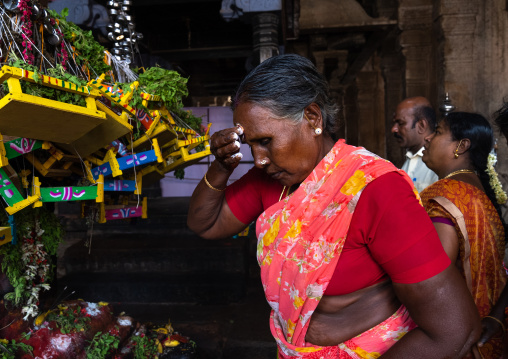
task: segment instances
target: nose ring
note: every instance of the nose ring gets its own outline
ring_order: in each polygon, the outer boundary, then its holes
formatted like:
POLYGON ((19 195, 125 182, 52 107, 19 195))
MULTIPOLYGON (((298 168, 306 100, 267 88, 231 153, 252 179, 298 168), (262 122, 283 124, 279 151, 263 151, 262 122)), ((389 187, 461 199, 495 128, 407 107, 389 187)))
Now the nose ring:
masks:
POLYGON ((260 161, 260 164, 264 166, 265 164, 266 166, 267 160, 266 159, 262 159, 264 160, 260 161))

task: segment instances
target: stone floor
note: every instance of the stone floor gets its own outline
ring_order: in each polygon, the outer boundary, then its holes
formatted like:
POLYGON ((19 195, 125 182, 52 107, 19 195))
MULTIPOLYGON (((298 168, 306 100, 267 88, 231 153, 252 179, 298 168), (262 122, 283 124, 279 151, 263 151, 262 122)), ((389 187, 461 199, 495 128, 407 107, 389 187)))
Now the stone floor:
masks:
POLYGON ((216 305, 165 303, 152 304, 112 303, 117 312, 125 312, 139 321, 165 324, 169 319, 175 330, 189 337, 196 342, 200 359, 255 359, 276 358, 276 346, 270 332, 268 320, 270 311, 259 281, 248 286, 246 299, 241 302, 227 305, 216 305))

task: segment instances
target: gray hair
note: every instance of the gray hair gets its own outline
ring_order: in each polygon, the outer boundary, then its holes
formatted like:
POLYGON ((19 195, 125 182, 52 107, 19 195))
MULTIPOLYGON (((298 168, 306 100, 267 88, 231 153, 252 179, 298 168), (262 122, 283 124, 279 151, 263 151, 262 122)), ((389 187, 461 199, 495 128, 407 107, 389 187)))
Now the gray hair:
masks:
POLYGON ((338 107, 335 101, 331 98, 328 84, 323 75, 319 73, 317 69, 311 61, 304 57, 294 54, 286 54, 272 57, 266 60, 255 68, 243 79, 232 98, 231 107, 233 111, 242 103, 253 103, 268 109, 277 117, 290 119, 296 122, 302 121, 305 108, 312 103, 316 103, 320 108, 323 119, 323 129, 335 139, 339 124, 337 120, 338 107))

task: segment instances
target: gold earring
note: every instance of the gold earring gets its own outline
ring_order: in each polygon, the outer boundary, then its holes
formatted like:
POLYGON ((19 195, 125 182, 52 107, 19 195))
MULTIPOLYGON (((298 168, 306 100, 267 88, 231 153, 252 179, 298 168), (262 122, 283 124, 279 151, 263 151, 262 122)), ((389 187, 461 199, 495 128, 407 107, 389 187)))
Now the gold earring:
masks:
POLYGON ((454 156, 456 159, 460 157, 459 156, 458 151, 460 146, 462 142, 462 141, 461 139, 455 151, 454 156))
POLYGON ((310 120, 308 118, 305 113, 304 111, 304 116, 309 123, 314 129, 315 134, 317 135, 321 135, 322 131, 322 129, 314 126, 310 120))

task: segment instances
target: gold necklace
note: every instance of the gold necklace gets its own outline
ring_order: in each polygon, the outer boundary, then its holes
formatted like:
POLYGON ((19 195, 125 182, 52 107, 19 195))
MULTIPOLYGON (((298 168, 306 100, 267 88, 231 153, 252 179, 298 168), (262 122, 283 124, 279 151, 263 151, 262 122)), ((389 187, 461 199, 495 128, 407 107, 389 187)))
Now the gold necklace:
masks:
POLYGON ((462 169, 455 171, 451 173, 444 177, 444 179, 446 179, 460 173, 472 173, 476 174, 476 171, 475 171, 468 169, 462 169))
POLYGON ((283 195, 286 188, 286 186, 284 186, 279 198, 279 201, 281 201, 283 195))

